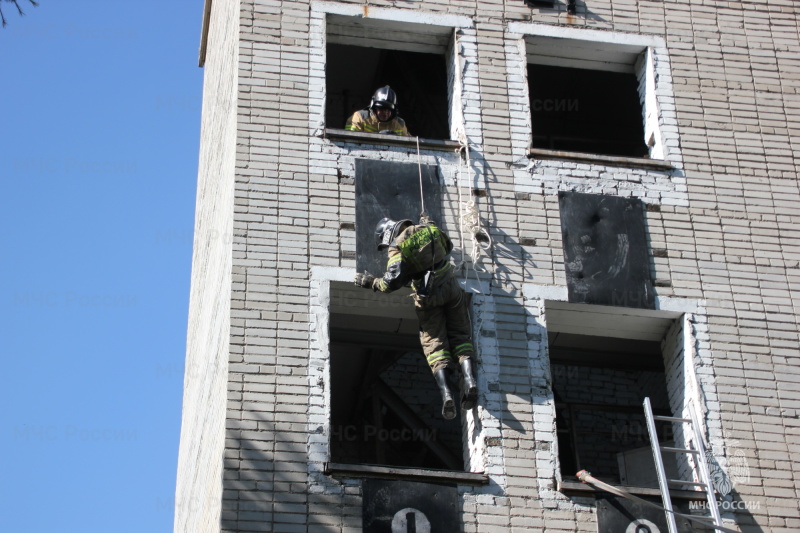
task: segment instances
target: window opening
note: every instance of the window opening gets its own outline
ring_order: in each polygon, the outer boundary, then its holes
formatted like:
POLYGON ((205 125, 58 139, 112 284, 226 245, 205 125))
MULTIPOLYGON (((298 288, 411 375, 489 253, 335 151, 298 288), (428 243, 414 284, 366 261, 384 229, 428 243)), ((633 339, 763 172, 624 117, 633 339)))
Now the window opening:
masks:
MULTIPOLYGON (((573 479, 576 472, 586 468, 597 478, 609 483, 657 489, 658 485, 642 404, 644 397, 650 397, 656 414, 671 415, 660 343, 652 340, 625 339, 559 332, 550 332, 548 336, 555 408, 561 479, 573 479)), ((657 427, 661 441, 667 444, 673 440, 671 424, 660 422, 657 427)), ((676 463, 665 458, 668 475, 677 476, 676 463)))
POLYGON ((326 123, 329 127, 342 128, 354 111, 367 107, 376 89, 388 85, 397 93, 399 114, 405 121, 410 133, 415 136, 436 139, 449 138, 446 65, 444 55, 334 44, 328 44, 327 49, 327 65, 326 70, 327 92, 326 123))
POLYGON ((601 31, 544 27, 540 25, 519 25, 522 33, 530 32, 525 39, 533 150, 551 150, 561 152, 587 153, 598 156, 643 159, 664 157, 661 135, 658 129, 659 116, 656 99, 654 46, 659 43, 649 37, 601 31))
POLYGON ((342 129, 350 116, 356 111, 369 106, 372 95, 378 88, 388 85, 396 92, 400 117, 404 119, 411 135, 431 139, 450 139, 448 61, 452 48, 452 28, 442 26, 333 15, 329 15, 327 21, 326 67, 326 103, 325 120, 327 129, 342 129))
POLYGON ((330 344, 331 418, 330 445, 331 461, 335 463, 381 465, 457 471, 464 471, 461 419, 446 420, 441 417, 441 398, 419 345, 418 324, 407 290, 388 295, 377 295, 346 283, 331 283, 330 344))
POLYGON ((637 77, 632 73, 616 72, 535 64, 528 64, 528 79, 533 132, 532 137, 532 147, 563 151, 573 151, 615 156, 648 157, 649 150, 644 141, 644 129, 637 77))

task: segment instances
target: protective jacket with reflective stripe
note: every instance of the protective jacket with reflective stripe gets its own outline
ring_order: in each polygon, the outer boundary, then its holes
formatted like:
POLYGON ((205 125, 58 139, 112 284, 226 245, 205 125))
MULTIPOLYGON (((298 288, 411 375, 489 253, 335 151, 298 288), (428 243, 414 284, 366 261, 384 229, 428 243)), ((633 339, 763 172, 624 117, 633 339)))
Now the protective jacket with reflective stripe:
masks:
POLYGON ((454 246, 448 236, 433 224, 410 226, 400 233, 388 249, 389 258, 386 272, 382 278, 376 278, 371 288, 384 292, 390 292, 404 286, 410 281, 413 289, 416 314, 419 320, 421 345, 428 364, 434 373, 443 368, 456 366, 455 360, 461 362, 474 356, 474 348, 471 338, 471 321, 465 295, 454 274, 448 256, 454 246), (435 274, 432 288, 423 296, 420 291, 425 273, 433 267, 435 274))
POLYGON ((433 224, 410 226, 401 232, 389 248, 387 270, 382 278, 377 278, 373 283, 373 290, 387 293, 398 289, 412 282, 412 287, 416 292, 417 286, 416 281, 421 279, 428 270, 434 268, 437 281, 445 276, 450 270, 450 264, 446 260, 454 246, 448 236, 433 224))
POLYGON ((364 109, 355 112, 346 122, 345 129, 351 131, 373 133, 377 133, 388 130, 397 135, 406 136, 411 136, 403 119, 398 117, 386 122, 380 122, 375 115, 368 109, 364 109))

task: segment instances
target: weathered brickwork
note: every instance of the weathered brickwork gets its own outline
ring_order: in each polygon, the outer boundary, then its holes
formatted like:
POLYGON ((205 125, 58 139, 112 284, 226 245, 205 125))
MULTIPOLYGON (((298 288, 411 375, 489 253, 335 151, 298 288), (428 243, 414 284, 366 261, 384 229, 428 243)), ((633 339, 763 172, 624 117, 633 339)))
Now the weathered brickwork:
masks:
POLYGON ((201 152, 199 159, 195 235, 187 341, 181 437, 179 453, 174 530, 215 533, 220 531, 226 427, 240 427, 226 416, 226 392, 229 376, 228 360, 232 355, 230 337, 243 321, 241 313, 232 308, 231 299, 238 282, 232 271, 232 240, 237 128, 236 114, 238 23, 238 12, 234 4, 219 2, 214 4, 210 19, 209 36, 215 43, 216 52, 207 58, 205 70, 201 152))
MULTIPOLYGON (((529 7, 523 0, 375 2, 296 0, 206 0, 211 9, 205 66, 205 94, 182 431, 176 502, 175 532, 356 532, 362 529, 361 479, 324 474, 330 455, 330 371, 329 328, 332 284, 350 282, 355 271, 355 159, 367 158, 438 166, 443 178, 443 222, 467 260, 459 275, 472 296, 480 407, 462 417, 465 472, 486 472, 490 483, 457 485, 463 532, 597 532, 597 512, 592 494, 560 491, 561 478, 548 333, 554 303, 568 301, 558 192, 569 191, 637 198, 644 203, 652 275, 660 323, 669 324, 661 341, 669 407, 677 415, 686 416, 690 405, 699 406, 705 436, 720 464, 746 463, 747 473, 736 478, 732 497, 743 504, 725 514, 726 525, 745 532, 800 531, 800 487, 793 472, 800 461, 800 250, 798 163, 800 159, 800 7, 795 0, 586 0, 569 16, 564 2, 551 9, 529 7), (451 138, 461 143, 461 151, 330 140, 325 121, 326 19, 331 15, 451 28, 455 37, 447 54, 451 138), (532 129, 526 67, 526 38, 581 40, 642 51, 636 69, 653 156, 670 165, 529 156, 532 129), (461 206, 472 199, 492 242, 476 265, 470 260, 471 234, 460 229, 461 206)), ((678 466, 691 476, 690 461, 678 466)))

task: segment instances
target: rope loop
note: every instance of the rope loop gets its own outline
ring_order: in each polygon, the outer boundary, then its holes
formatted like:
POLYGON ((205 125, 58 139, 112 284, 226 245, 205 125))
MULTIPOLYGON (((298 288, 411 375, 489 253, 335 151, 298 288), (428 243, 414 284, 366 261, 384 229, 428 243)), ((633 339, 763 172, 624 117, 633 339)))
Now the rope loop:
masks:
POLYGON ((461 249, 461 261, 456 265, 459 269, 466 261, 464 248, 465 244, 464 233, 468 232, 471 245, 469 256, 477 279, 478 275, 477 265, 482 256, 482 252, 489 252, 492 246, 492 239, 488 231, 482 226, 480 213, 475 201, 475 197, 471 193, 468 201, 463 201, 461 192, 462 174, 464 166, 469 170, 471 165, 469 144, 464 131, 460 128, 458 137, 460 145, 458 151, 463 152, 466 165, 462 163, 461 157, 459 157, 459 183, 458 187, 459 201, 459 230, 461 249))

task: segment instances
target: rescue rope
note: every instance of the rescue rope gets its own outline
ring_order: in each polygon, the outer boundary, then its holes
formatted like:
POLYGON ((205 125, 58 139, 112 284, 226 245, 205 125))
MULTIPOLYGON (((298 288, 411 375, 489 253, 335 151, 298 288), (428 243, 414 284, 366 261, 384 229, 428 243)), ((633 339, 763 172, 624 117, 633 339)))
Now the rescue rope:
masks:
MULTIPOLYGON (((477 264, 481 258, 482 252, 488 252, 491 248, 493 242, 490 234, 482 226, 480 217, 480 213, 475 202, 475 197, 471 195, 469 201, 465 202, 462 199, 460 184, 458 188, 459 196, 459 205, 460 237, 463 245, 463 231, 465 230, 469 232, 471 236, 471 249, 469 255, 472 263, 472 267, 475 272, 477 278, 477 264)), ((471 162, 469 154, 470 148, 463 130, 459 131, 459 141, 461 145, 459 151, 463 151, 465 155, 467 169, 471 168, 471 162)), ((463 166, 459 157, 459 182, 461 182, 461 175, 463 166)), ((464 252, 462 247, 462 263, 464 262, 463 257, 464 252)))
MULTIPOLYGON (((458 269, 466 262, 465 259, 464 230, 463 225, 459 219, 459 235, 460 255, 461 259, 459 263, 456 264, 456 269, 458 269)), ((460 211, 463 204, 462 200, 461 187, 461 172, 460 153, 459 156, 459 162, 457 190, 458 194, 459 217, 460 219, 461 212, 460 211)))
POLYGON ((680 513, 666 509, 656 504, 638 497, 620 488, 609 485, 593 477, 589 471, 581 470, 576 475, 581 482, 589 484, 599 489, 636 502, 649 507, 654 508, 663 512, 668 512, 676 516, 695 522, 702 524, 703 526, 727 533, 739 533, 741 532, 721 526, 713 524, 710 518, 701 517, 680 513))
POLYGON ((416 136, 416 143, 418 160, 419 182, 420 188, 421 210, 420 217, 427 216, 427 211, 426 213, 424 202, 423 183, 421 163, 421 158, 419 140, 419 136, 416 136))
MULTIPOLYGON (((488 232, 481 225, 480 214, 475 202, 475 198, 470 192, 470 199, 467 203, 463 201, 461 188, 463 180, 462 176, 463 164, 459 155, 458 184, 457 182, 459 214, 459 242, 461 250, 461 260, 455 267, 459 268, 466 263, 465 254, 465 243, 464 232, 468 231, 471 236, 471 249, 469 255, 477 280, 478 278, 477 262, 481 259, 481 251, 489 251, 492 245, 492 239, 488 232)), ((463 93, 458 29, 454 29, 453 37, 454 41, 454 51, 456 90, 457 101, 461 101, 463 93)), ((471 169, 470 150, 469 143, 465 130, 462 110, 460 124, 457 130, 457 138, 460 146, 457 152, 464 152, 467 169, 471 169)))
MULTIPOLYGON (((455 73, 454 78, 455 82, 454 101, 463 102, 463 92, 461 72, 460 51, 460 46, 457 28, 453 28, 453 33, 455 73)), ((459 238, 460 260, 456 265, 456 269, 460 269, 465 262, 465 256, 463 226, 459 221, 458 227, 459 229, 459 238)), ((461 157, 458 153, 459 160, 458 177, 456 187, 458 194, 459 218, 462 204, 461 185, 461 157)), ((460 144, 461 142, 463 126, 463 109, 461 113, 458 117, 453 118, 457 120, 460 119, 460 124, 457 134, 460 144)), ((460 147, 457 154, 461 149, 460 147)))

